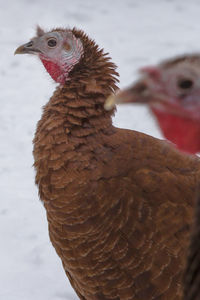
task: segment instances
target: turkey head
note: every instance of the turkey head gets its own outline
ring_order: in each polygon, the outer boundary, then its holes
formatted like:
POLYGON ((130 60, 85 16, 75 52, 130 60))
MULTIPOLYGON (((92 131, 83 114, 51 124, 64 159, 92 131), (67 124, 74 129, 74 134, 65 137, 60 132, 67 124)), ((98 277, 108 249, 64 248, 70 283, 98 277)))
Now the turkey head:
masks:
POLYGON ((143 103, 149 106, 159 125, 164 136, 178 147, 182 151, 190 153, 196 153, 200 151, 200 55, 188 55, 165 61, 157 66, 145 67, 140 70, 141 78, 128 88, 119 92, 116 96, 116 103, 143 103))
POLYGON ((81 57, 83 53, 83 47, 82 43, 79 38, 76 38, 70 30, 54 30, 50 32, 45 33, 39 26, 37 29, 37 37, 35 37, 29 42, 19 47, 15 52, 15 54, 34 54, 38 55, 46 69, 53 79, 58 83, 64 84, 66 80, 69 80, 69 74, 75 65, 79 62, 81 57))

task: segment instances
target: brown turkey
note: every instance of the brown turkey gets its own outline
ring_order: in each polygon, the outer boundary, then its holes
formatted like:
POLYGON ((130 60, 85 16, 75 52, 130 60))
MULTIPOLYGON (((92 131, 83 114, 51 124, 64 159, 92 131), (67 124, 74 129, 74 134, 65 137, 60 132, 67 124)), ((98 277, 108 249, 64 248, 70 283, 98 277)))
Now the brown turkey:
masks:
POLYGON ((67 276, 80 299, 94 300, 96 299, 131 300, 182 300, 182 279, 190 226, 193 214, 193 200, 199 175, 200 163, 197 158, 183 155, 165 142, 138 132, 116 128, 112 124, 111 116, 114 111, 105 111, 104 106, 106 98, 116 90, 117 74, 114 65, 106 54, 82 30, 57 28, 46 33, 38 27, 36 38, 16 49, 16 53, 30 53, 38 56, 53 79, 59 84, 49 102, 45 105, 42 117, 38 124, 34 140, 34 153, 36 176, 40 197, 47 211, 50 239, 62 261, 67 276))
POLYGON ((194 154, 200 152, 200 70, 200 54, 179 56, 165 61, 156 66, 141 68, 141 78, 130 86, 129 88, 123 90, 117 94, 115 101, 118 103, 144 103, 149 106, 164 136, 176 145, 178 149, 185 152, 194 154))

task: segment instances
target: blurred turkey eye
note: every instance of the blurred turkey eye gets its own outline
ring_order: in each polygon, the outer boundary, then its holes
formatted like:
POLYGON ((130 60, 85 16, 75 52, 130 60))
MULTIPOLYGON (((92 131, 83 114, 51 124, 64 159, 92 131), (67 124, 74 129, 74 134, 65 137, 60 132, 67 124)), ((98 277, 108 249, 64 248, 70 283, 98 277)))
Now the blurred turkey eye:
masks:
POLYGON ((178 86, 182 89, 188 89, 192 87, 193 85, 193 81, 189 79, 183 79, 178 82, 178 86))
POLYGON ((57 41, 54 39, 49 39, 47 43, 49 47, 53 48, 54 47, 57 45, 57 41))
POLYGON ((134 92, 135 91, 139 93, 143 93, 147 91, 147 89, 148 89, 146 84, 142 83, 138 83, 134 88, 134 92))

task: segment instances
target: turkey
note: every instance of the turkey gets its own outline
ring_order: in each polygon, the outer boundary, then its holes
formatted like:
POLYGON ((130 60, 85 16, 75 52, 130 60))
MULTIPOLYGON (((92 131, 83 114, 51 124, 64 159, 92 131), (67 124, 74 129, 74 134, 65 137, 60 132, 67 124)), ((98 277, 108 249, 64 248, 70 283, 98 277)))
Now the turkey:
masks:
POLYGON ((34 165, 36 172, 36 183, 39 189, 39 195, 46 209, 51 242, 62 261, 63 267, 70 282, 80 299, 151 300, 182 299, 182 280, 189 237, 189 231, 193 215, 193 208, 196 186, 199 179, 200 161, 195 157, 182 154, 165 142, 135 131, 115 128, 112 124, 113 109, 107 112, 104 108, 105 102, 109 95, 115 92, 118 75, 113 64, 107 54, 81 30, 56 28, 48 32, 38 28, 36 36, 16 50, 15 54, 36 54, 50 75, 58 85, 50 100, 44 107, 41 119, 38 123, 34 140, 34 165))
MULTIPOLYGON (((154 67, 145 67, 140 70, 141 74, 141 78, 128 88, 118 93, 115 100, 118 103, 144 103, 149 106, 164 136, 170 141, 176 145, 178 149, 188 153, 194 154, 200 152, 200 55, 192 54, 194 55, 186 55, 167 60, 154 67)), ((107 104, 108 109, 112 105, 114 99, 110 98, 107 104)))

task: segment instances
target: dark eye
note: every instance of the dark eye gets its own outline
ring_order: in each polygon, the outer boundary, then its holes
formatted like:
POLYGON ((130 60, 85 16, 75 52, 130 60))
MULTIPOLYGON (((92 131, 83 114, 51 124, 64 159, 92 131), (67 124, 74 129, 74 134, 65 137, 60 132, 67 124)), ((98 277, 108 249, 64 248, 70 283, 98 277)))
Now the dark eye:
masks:
POLYGON ((53 48, 54 47, 57 45, 57 41, 54 39, 49 39, 47 43, 49 47, 53 48))
POLYGON ((188 89, 192 87, 193 85, 193 81, 190 79, 182 79, 178 82, 178 86, 182 89, 188 89))

